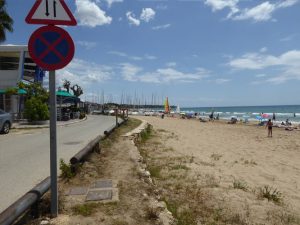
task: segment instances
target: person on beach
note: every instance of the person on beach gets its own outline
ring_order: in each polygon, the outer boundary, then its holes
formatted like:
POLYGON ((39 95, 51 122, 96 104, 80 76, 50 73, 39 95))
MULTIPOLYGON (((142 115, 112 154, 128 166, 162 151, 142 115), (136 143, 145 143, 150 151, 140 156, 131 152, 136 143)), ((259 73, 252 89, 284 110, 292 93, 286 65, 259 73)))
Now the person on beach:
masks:
POLYGON ((209 116, 209 120, 212 121, 214 120, 214 113, 213 110, 209 116))
POLYGON ((276 119, 275 113, 273 113, 273 121, 277 120, 276 119))
POLYGON ((266 127, 268 130, 268 137, 272 137, 272 130, 273 124, 271 120, 272 119, 269 119, 266 125, 266 127))

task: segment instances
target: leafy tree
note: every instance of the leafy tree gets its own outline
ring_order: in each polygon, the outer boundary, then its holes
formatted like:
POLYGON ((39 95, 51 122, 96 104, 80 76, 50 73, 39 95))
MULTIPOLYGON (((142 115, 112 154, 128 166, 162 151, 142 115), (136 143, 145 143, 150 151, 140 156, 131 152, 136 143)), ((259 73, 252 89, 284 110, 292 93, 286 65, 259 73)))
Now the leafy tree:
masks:
POLYGON ((18 93, 18 89, 14 87, 10 87, 12 88, 6 88, 5 91, 6 95, 16 95, 18 93))
POLYGON ((67 91, 68 92, 69 92, 71 84, 71 82, 67 80, 64 80, 63 86, 67 91))
POLYGON ((24 89, 26 92, 26 99, 29 99, 33 97, 38 97, 43 103, 47 103, 49 99, 49 93, 43 88, 41 84, 37 82, 35 83, 26 84, 22 82, 20 82, 18 86, 19 86, 20 89, 24 89))
POLYGON ((26 91, 25 112, 24 110, 25 116, 29 121, 49 120, 49 117, 48 103, 49 97, 49 93, 44 89, 40 83, 33 83, 27 84, 20 82, 19 84, 19 88, 24 90, 26 91))
POLYGON ((31 98, 26 100, 25 105, 25 111, 24 111, 26 118, 30 121, 39 121, 48 120, 49 118, 49 112, 48 107, 46 103, 43 103, 41 99, 37 97, 33 97, 31 98))
POLYGON ((6 1, 4 0, 0 0, 0 42, 2 42, 6 40, 6 31, 13 32, 13 20, 8 14, 6 11, 6 1))
POLYGON ((71 87, 72 92, 73 90, 73 96, 74 94, 77 98, 78 97, 83 94, 83 90, 82 89, 79 85, 75 84, 77 85, 73 85, 73 87, 71 87))

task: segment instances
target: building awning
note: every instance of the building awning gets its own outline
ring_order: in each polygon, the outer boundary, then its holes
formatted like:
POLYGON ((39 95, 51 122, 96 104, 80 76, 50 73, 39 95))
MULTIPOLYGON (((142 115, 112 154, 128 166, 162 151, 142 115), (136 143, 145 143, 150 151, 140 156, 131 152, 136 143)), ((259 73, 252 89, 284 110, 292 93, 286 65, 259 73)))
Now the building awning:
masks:
POLYGON ((71 97, 78 98, 74 95, 73 95, 66 91, 62 90, 58 91, 56 93, 57 96, 69 97, 71 97))
MULTIPOLYGON (((20 95, 28 93, 25 91, 27 90, 22 89, 18 89, 17 94, 21 94, 20 95)), ((6 92, 6 90, 0 89, 0 94, 5 94, 6 92)))

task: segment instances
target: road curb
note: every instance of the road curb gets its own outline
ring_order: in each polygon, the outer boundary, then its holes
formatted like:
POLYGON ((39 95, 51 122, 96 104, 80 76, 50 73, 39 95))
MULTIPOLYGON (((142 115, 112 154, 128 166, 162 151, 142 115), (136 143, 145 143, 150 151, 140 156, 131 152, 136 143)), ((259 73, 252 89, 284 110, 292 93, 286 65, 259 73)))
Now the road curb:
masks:
MULTIPOLYGON (((13 129, 17 130, 20 129, 34 129, 49 128, 50 125, 48 124, 46 125, 20 125, 14 126, 14 125, 10 128, 13 129)), ((57 124, 57 126, 62 127, 69 125, 75 124, 87 120, 87 115, 86 117, 80 120, 74 121, 68 122, 70 123, 61 124, 57 124)))

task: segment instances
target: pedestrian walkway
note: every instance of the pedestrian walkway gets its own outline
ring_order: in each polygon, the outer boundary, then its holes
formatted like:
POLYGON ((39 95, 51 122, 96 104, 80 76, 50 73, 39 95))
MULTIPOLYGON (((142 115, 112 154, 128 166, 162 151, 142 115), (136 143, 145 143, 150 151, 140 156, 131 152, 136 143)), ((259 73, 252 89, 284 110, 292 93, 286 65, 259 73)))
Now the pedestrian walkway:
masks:
MULTIPOLYGON (((23 122, 23 121, 21 122, 17 122, 12 124, 12 128, 10 129, 27 129, 44 128, 48 128, 50 124, 50 122, 48 121, 43 121, 43 123, 41 124, 31 124, 27 122, 23 122)), ((82 119, 74 119, 66 121, 57 121, 57 126, 64 126, 72 124, 81 122, 87 120, 87 117, 86 117, 82 119)))

